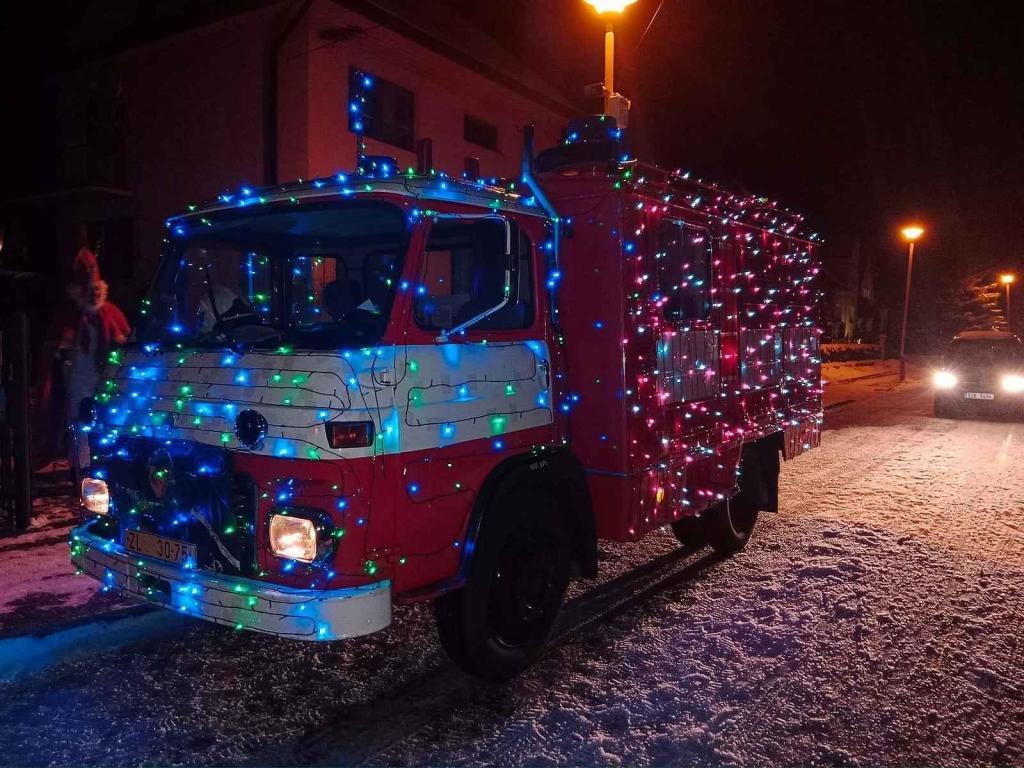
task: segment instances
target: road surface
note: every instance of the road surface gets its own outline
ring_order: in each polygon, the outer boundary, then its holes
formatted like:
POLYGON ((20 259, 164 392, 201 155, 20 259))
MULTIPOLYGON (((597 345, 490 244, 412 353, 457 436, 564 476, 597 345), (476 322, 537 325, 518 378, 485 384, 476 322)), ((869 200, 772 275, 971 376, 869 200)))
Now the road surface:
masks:
POLYGON ((392 628, 369 638, 332 645, 305 645, 229 630, 159 611, 78 629, 41 660, 39 671, 0 686, 0 765, 240 764, 452 765, 669 764, 776 766, 799 764, 1024 764, 1024 425, 933 419, 926 386, 882 378, 832 386, 823 447, 783 466, 780 512, 764 516, 746 552, 722 562, 703 552, 683 558, 666 533, 633 545, 602 546, 602 582, 576 586, 553 652, 508 687, 483 684, 453 669, 438 648, 429 607, 399 608, 392 628))

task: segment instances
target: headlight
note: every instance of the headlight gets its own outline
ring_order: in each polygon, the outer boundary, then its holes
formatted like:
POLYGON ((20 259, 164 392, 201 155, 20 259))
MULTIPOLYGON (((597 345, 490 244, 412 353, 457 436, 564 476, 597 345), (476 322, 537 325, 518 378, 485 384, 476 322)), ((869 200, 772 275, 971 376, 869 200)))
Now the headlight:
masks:
POLYGON ((1004 391, 1010 393, 1017 393, 1024 392, 1024 376, 1012 374, 1007 374, 1002 377, 1001 385, 1004 391))
POLYGON ((270 517, 269 534, 270 546, 273 553, 278 557, 305 562, 313 562, 317 555, 317 535, 315 523, 306 519, 284 515, 275 514, 270 517))
POLYGON ((933 382, 936 387, 940 389, 949 389, 954 387, 958 384, 958 379, 956 375, 948 371, 936 371, 933 376, 933 382))
POLYGON ((108 487, 105 481, 99 479, 86 477, 82 480, 81 489, 81 501, 86 510, 94 514, 107 514, 109 509, 109 496, 108 487))

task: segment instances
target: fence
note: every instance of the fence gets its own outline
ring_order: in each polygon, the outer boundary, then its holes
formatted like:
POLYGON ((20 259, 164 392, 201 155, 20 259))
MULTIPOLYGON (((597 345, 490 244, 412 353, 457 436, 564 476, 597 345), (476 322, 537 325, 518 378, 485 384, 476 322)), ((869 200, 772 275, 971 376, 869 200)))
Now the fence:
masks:
POLYGON ((884 343, 883 344, 871 343, 822 343, 821 348, 823 362, 842 362, 875 359, 884 359, 883 351, 884 343))
POLYGON ((23 531, 29 527, 31 516, 31 449, 29 324, 27 314, 16 312, 3 319, 0 325, 0 530, 23 531))

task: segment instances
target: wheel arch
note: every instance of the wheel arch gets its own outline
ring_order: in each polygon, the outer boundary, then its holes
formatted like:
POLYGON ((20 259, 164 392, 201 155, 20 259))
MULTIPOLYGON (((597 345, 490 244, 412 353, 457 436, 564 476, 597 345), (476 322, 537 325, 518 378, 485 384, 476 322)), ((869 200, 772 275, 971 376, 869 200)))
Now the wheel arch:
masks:
POLYGON ((458 575, 463 581, 469 574, 476 547, 476 543, 489 509, 494 513, 493 502, 504 485, 528 479, 532 482, 540 481, 555 493, 560 508, 566 513, 574 564, 584 578, 594 578, 597 574, 597 538, 591 497, 582 464, 568 449, 522 454, 508 458, 494 468, 488 475, 475 498, 466 529, 458 575))

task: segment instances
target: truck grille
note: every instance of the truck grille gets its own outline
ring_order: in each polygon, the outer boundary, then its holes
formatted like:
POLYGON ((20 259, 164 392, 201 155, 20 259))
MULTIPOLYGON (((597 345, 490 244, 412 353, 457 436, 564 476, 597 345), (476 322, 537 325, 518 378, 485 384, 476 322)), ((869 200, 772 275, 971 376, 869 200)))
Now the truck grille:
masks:
POLYGON ((197 569, 239 576, 251 576, 255 571, 255 520, 257 501, 256 485, 251 477, 233 472, 230 453, 206 449, 195 451, 189 446, 166 446, 144 439, 125 443, 125 450, 104 463, 108 473, 113 503, 112 519, 116 519, 119 529, 116 535, 123 540, 125 531, 134 529, 195 545, 197 569), (167 454, 163 459, 163 483, 154 482, 152 457, 167 454))
POLYGON ((256 485, 249 475, 233 474, 231 479, 230 506, 236 520, 237 540, 240 545, 237 549, 238 554, 237 559, 241 564, 240 575, 252 575, 256 569, 255 543, 256 485))

